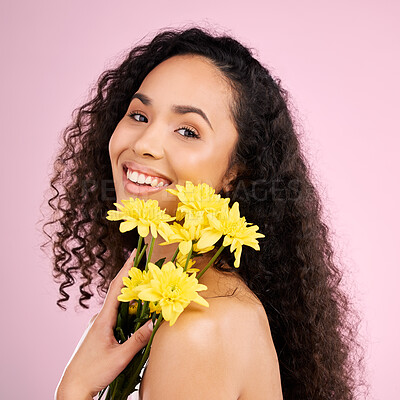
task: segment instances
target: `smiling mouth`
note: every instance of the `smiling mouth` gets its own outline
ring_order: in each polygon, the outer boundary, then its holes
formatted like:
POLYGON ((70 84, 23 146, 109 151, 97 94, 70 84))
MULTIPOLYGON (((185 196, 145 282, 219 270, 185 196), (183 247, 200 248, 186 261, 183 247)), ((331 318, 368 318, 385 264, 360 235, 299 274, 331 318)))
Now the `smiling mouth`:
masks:
POLYGON ((123 168, 125 173, 128 180, 129 181, 139 186, 153 188, 163 188, 168 186, 172 183, 170 181, 164 178, 157 176, 153 176, 149 174, 146 174, 140 171, 133 170, 125 166, 123 168))

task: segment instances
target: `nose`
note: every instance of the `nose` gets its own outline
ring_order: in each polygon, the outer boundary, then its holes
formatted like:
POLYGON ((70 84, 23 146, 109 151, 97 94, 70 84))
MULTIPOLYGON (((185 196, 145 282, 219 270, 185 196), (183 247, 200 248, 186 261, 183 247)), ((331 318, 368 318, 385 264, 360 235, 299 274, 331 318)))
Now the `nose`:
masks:
POLYGON ((163 131, 165 131, 165 126, 163 129, 159 124, 153 123, 145 127, 132 142, 132 148, 135 153, 140 156, 146 158, 150 158, 159 159, 164 156, 164 145, 163 147, 164 140, 163 136, 163 131))

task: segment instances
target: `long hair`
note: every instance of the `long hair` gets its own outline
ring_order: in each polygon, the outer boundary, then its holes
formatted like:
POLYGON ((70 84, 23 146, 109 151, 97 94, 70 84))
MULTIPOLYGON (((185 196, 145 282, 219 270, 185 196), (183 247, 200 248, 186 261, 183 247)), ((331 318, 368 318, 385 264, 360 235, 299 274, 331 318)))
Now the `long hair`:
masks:
MULTIPOLYGON (((289 106, 288 95, 277 78, 273 78, 267 68, 253 57, 250 50, 231 37, 213 35, 198 27, 184 30, 164 30, 147 43, 133 48, 119 66, 102 74, 91 100, 75 111, 72 124, 64 131, 63 146, 56 159, 51 184, 53 193, 48 202, 54 216, 44 225, 54 252, 54 277, 60 284, 58 305, 62 307, 69 298, 67 289, 78 281, 80 285, 80 306, 86 307, 95 287, 103 295, 131 249, 134 234, 119 235, 117 226, 105 219, 106 212, 116 200, 108 151, 108 142, 116 126, 124 115, 133 95, 149 72, 164 60, 176 55, 193 54, 206 57, 221 71, 231 86, 233 94, 232 113, 239 136, 231 161, 237 173, 225 195, 239 202, 241 214, 259 226, 265 237, 260 243, 261 251, 244 248, 239 273, 251 290, 258 296, 266 311, 279 361, 284 399, 355 399, 357 359, 353 357, 353 348, 357 348, 356 325, 351 318, 351 307, 347 296, 340 288, 341 274, 335 263, 328 226, 323 222, 321 201, 310 175, 310 170, 302 153, 289 106)), ((221 270, 233 264, 228 251, 215 266, 221 270)))

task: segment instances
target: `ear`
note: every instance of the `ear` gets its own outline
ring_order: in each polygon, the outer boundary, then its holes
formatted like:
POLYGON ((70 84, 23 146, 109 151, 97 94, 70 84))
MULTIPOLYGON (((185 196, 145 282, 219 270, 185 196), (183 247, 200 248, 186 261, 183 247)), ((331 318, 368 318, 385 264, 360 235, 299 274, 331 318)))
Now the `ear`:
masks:
POLYGON ((226 172, 224 177, 222 181, 222 190, 225 192, 229 192, 233 190, 231 183, 236 177, 238 174, 239 169, 237 164, 234 165, 229 167, 229 168, 226 172))

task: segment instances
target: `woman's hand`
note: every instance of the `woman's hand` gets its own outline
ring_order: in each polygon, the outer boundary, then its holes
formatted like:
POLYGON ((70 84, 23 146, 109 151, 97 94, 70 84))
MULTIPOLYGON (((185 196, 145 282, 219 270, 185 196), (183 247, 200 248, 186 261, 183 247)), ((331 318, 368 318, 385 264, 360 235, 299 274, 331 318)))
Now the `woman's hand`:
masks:
POLYGON ((133 265, 134 256, 137 251, 134 251, 118 274, 111 283, 103 306, 99 314, 93 317, 87 329, 83 335, 71 359, 68 364, 58 385, 55 396, 55 400, 69 400, 92 399, 99 391, 107 386, 120 374, 137 352, 145 346, 150 338, 153 325, 150 321, 143 326, 124 343, 120 345, 116 340, 113 333, 119 305, 117 298, 123 286, 122 277, 128 275, 128 271, 133 265))

